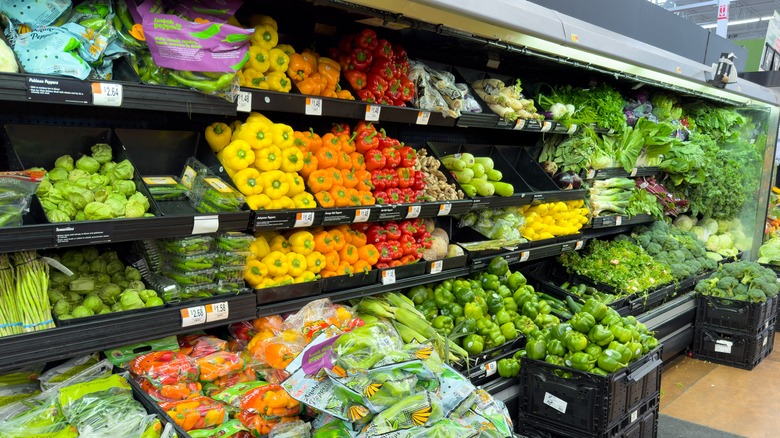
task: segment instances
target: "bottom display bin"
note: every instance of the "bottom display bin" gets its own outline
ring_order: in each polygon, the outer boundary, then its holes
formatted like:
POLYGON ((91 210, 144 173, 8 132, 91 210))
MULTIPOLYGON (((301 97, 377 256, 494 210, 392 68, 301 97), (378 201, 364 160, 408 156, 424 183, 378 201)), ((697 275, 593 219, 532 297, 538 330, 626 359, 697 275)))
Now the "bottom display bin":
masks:
POLYGON ((322 291, 323 287, 323 280, 316 281, 259 289, 254 290, 257 297, 257 304, 264 304, 299 298, 319 295, 322 291))
POLYGON ((775 325, 773 322, 768 328, 755 335, 746 334, 715 327, 697 325, 694 330, 693 357, 699 359, 742 369, 751 370, 757 366, 763 359, 771 353, 773 349, 775 325))
POLYGON ((369 286, 377 283, 378 274, 378 270, 373 270, 366 273, 358 273, 351 275, 346 275, 327 277, 322 280, 322 293, 334 292, 349 289, 357 288, 363 286, 369 286))
POLYGON ((522 416, 533 421, 558 424, 563 427, 582 432, 586 436, 601 436, 617 425, 649 399, 656 397, 660 394, 661 366, 661 345, 628 366, 606 376, 602 376, 523 357, 521 366, 520 385, 522 394, 520 411, 522 416), (571 377, 564 378, 557 375, 559 370, 570 373, 571 377))

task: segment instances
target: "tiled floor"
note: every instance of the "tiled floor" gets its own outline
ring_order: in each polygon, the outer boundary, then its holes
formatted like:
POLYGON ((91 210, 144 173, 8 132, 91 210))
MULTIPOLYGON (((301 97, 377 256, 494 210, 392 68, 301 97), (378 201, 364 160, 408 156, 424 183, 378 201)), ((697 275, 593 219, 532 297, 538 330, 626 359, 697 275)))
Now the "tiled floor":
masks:
POLYGON ((780 343, 780 334, 775 334, 775 346, 773 352, 751 371, 747 371, 685 357, 676 359, 665 367, 662 375, 660 407, 660 413, 683 420, 750 438, 775 438, 780 436, 780 343))

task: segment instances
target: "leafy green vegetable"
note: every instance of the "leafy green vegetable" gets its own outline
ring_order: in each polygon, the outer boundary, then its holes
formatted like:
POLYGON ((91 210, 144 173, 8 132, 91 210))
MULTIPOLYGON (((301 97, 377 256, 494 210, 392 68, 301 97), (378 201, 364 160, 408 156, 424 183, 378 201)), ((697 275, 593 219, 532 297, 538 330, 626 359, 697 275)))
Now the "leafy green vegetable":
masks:
POLYGON ((594 124, 599 128, 610 129, 620 133, 626 126, 626 119, 623 109, 625 101, 618 91, 606 84, 603 83, 592 88, 586 89, 573 87, 570 85, 555 87, 548 99, 555 102, 561 102, 573 105, 576 110, 572 121, 581 125, 594 124))
POLYGON ((780 265, 780 238, 775 237, 763 243, 758 252, 759 257, 758 259, 758 263, 765 264, 780 265))
POLYGON ((632 191, 625 212, 628 217, 632 217, 641 214, 648 214, 659 220, 664 218, 664 214, 663 207, 656 196, 641 188, 636 187, 632 191))

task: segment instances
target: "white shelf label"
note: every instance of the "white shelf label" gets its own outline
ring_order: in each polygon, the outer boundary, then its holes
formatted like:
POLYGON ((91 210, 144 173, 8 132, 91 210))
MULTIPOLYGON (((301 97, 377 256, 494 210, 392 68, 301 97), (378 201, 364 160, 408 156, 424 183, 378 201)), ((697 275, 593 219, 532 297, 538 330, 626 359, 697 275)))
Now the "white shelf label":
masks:
POLYGON ((578 125, 576 124, 571 124, 568 129, 566 133, 567 134, 572 134, 576 132, 578 128, 578 125))
POLYGON ((622 225, 622 216, 616 216, 615 222, 616 226, 618 226, 622 225))
POLYGON ((589 169, 587 172, 586 177, 587 179, 591 179, 595 178, 596 174, 596 170, 592 169, 589 169))
POLYGON ((635 422, 638 418, 638 411, 636 410, 632 412, 631 411, 630 418, 630 423, 631 423, 635 422))
POLYGON ((353 222, 356 223, 366 222, 369 220, 370 210, 368 209, 356 209, 355 212, 355 217, 353 222))
POLYGON ((221 302, 217 303, 208 304, 205 306, 206 316, 206 322, 209 322, 227 319, 229 315, 229 307, 228 302, 221 302))
POLYGON ((121 106, 123 99, 123 89, 122 84, 106 82, 97 82, 92 84, 93 100, 93 105, 118 107, 121 106))
POLYGON ((452 205, 448 203, 444 203, 446 204, 441 204, 439 207, 438 216, 445 216, 449 214, 451 210, 452 205))
POLYGON ((553 127, 553 123, 545 121, 543 123, 540 131, 543 132, 549 132, 553 127))
POLYGON ((421 210, 421 206, 417 205, 413 205, 408 207, 408 210, 406 218, 411 219, 419 217, 421 210))
POLYGON ((769 337, 768 339, 768 337, 764 337, 763 339, 762 346, 766 347, 765 346, 767 345, 769 337))
POLYGON ((497 373, 497 363, 498 362, 492 361, 483 365, 484 368, 486 373, 485 377, 489 377, 497 373))
POLYGON ((252 93, 244 91, 239 91, 236 98, 237 104, 236 112, 241 112, 248 112, 247 113, 252 111, 252 93))
POLYGON ((321 98, 315 98, 307 97, 306 100, 305 110, 305 114, 307 115, 322 116, 322 104, 323 102, 321 98))
POLYGON ((377 105, 366 105, 366 109, 365 118, 366 121, 379 121, 381 112, 381 106, 377 105))
POLYGON ((436 274, 442 272, 443 268, 443 262, 442 260, 438 260, 431 263, 431 269, 430 273, 432 274, 436 274))
POLYGON ((639 170, 635 167, 631 169, 630 176, 631 177, 635 177, 638 171, 639 170))
POLYGON ((193 224, 192 234, 204 234, 217 232, 219 228, 219 217, 216 215, 209 215, 207 216, 195 216, 193 224))
POLYGON ((314 212, 302 212, 296 214, 296 219, 294 225, 295 228, 302 227, 310 227, 313 223, 315 215, 314 212))
POLYGON ((383 285, 390 285, 395 283, 396 281, 395 270, 393 269, 389 269, 387 270, 383 270, 382 272, 382 276, 381 280, 383 285))
POLYGON ((187 327, 202 324, 206 322, 206 311, 204 306, 194 306, 189 308, 181 309, 180 311, 182 319, 181 327, 187 327))
POLYGON ((515 126, 513 129, 517 130, 521 130, 525 127, 526 121, 525 119, 517 119, 515 126))
POLYGON ((567 407, 567 402, 551 394, 546 392, 543 401, 543 403, 560 412, 565 414, 567 407))
POLYGON ((419 111, 417 117, 416 124, 421 125, 427 125, 429 121, 430 117, 430 112, 428 111, 419 111))
POLYGON ((730 354, 732 350, 733 342, 725 340, 717 340, 715 343, 714 348, 715 352, 730 354))
POLYGON ((520 262, 524 262, 528 260, 530 256, 530 251, 522 251, 520 257, 520 262))
POLYGON ((575 250, 580 250, 584 246, 584 242, 581 240, 580 240, 576 242, 575 246, 575 250))

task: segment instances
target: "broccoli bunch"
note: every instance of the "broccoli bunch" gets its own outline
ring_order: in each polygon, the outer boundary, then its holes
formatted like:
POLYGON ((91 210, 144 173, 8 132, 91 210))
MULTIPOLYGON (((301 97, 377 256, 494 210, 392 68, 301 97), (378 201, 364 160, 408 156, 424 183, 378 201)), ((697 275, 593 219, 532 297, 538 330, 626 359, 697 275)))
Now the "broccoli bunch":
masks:
POLYGON ((663 221, 656 221, 651 226, 639 228, 632 236, 637 243, 651 256, 659 262, 664 263, 670 266, 672 276, 678 280, 690 277, 706 271, 717 269, 717 262, 707 257, 704 243, 698 240, 694 234, 672 226, 663 221))
POLYGON ((701 281, 696 285, 695 290, 699 294, 750 302, 763 302, 776 296, 780 290, 775 272, 754 262, 746 261, 723 264, 720 269, 709 278, 701 281))

